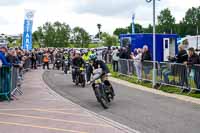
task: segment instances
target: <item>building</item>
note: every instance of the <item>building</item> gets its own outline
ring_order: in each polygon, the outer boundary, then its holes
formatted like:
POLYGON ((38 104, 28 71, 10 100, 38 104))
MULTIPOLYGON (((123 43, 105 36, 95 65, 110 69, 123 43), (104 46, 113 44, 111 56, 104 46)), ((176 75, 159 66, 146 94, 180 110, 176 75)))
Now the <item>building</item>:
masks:
MULTIPOLYGON (((178 36, 175 34, 156 34, 156 60, 160 62, 161 61, 168 61, 168 56, 175 56, 178 51, 178 47, 177 40, 178 36)), ((126 47, 128 46, 133 52, 135 48, 143 48, 144 45, 146 45, 148 46, 153 58, 153 34, 121 34, 120 37, 120 42, 122 47, 126 47)))
POLYGON ((0 46, 6 46, 7 48, 8 43, 6 35, 2 34, 0 36, 0 46))

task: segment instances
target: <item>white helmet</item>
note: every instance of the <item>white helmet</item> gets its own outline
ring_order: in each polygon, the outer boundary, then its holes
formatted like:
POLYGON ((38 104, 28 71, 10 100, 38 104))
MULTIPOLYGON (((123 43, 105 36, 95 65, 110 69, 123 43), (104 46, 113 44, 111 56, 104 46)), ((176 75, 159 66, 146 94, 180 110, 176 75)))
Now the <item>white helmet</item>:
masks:
POLYGON ((76 54, 81 54, 81 52, 77 50, 75 53, 76 54))

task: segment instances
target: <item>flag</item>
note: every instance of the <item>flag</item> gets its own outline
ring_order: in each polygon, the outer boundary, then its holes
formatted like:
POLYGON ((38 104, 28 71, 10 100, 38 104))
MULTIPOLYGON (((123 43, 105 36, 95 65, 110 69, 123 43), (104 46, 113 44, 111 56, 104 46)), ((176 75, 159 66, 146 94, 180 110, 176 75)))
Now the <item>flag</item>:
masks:
POLYGON ((133 14, 132 17, 132 34, 135 34, 135 22, 134 24, 135 18, 135 14, 133 14))
POLYGON ((22 44, 22 48, 28 50, 32 50, 32 29, 33 23, 34 11, 32 10, 26 10, 25 12, 24 27, 23 37, 22 44))

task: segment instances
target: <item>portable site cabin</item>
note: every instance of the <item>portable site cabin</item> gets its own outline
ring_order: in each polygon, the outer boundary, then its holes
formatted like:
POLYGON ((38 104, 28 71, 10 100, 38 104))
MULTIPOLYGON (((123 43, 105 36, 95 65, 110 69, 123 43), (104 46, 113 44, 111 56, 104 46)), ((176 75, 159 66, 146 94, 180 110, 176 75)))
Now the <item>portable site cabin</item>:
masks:
MULTIPOLYGON (((178 36, 175 34, 156 34, 156 61, 160 61, 158 62, 164 61, 168 61, 168 56, 175 56, 178 51, 178 47, 177 40, 178 36)), ((120 37, 121 47, 124 47, 129 46, 131 49, 131 51, 134 51, 135 48, 143 48, 144 45, 146 45, 148 46, 152 56, 153 58, 153 34, 121 34, 120 37)))

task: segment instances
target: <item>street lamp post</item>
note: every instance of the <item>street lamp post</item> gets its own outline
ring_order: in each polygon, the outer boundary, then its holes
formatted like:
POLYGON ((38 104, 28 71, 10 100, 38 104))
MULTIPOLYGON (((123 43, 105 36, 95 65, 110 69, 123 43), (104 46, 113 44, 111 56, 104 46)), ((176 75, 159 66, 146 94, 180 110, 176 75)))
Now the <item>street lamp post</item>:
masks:
POLYGON ((198 41, 199 43, 198 36, 199 32, 198 27, 197 25, 197 45, 196 43, 197 47, 196 45, 197 49, 198 50, 199 50, 198 41))
POLYGON ((155 12, 155 6, 156 0, 150 0, 146 0, 146 2, 151 3, 153 1, 153 87, 155 87, 156 83, 156 23, 155 22, 156 18, 154 17, 156 17, 155 12))

